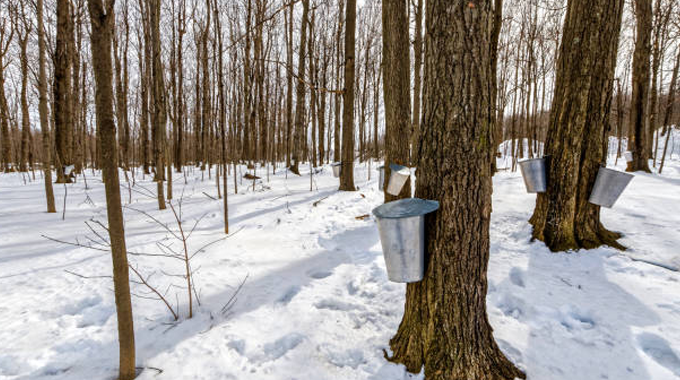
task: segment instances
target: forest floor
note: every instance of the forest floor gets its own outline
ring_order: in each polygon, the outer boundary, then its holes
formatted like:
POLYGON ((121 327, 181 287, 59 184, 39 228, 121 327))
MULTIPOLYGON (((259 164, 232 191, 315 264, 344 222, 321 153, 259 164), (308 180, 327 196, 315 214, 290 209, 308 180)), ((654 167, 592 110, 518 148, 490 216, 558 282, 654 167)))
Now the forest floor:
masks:
MULTIPOLYGON (((257 183, 243 180, 236 195, 229 177, 230 236, 207 247, 193 258, 194 279, 199 301, 190 320, 181 261, 165 257, 129 255, 130 262, 161 291, 167 290, 170 303, 179 308, 180 320, 176 323, 164 304, 149 298, 146 287, 132 283, 139 379, 237 379, 241 380, 422 379, 383 359, 383 354, 402 317, 405 285, 388 282, 374 218, 360 218, 382 202, 382 193, 378 190, 376 165, 361 164, 355 169, 358 192, 340 192, 328 165, 314 177, 312 192, 308 168, 298 177, 281 170, 257 183)), ((526 194, 520 173, 501 170, 494 178, 493 206, 487 308, 496 339, 505 353, 534 380, 613 379, 680 379, 680 229, 680 158, 678 150, 661 175, 638 173, 614 208, 601 210, 604 226, 623 233, 627 252, 608 248, 553 254, 540 242, 531 242, 529 220, 536 195, 526 194)), ((65 220, 61 216, 65 187, 55 184, 58 214, 44 213, 44 187, 40 177, 30 182, 18 174, 0 174, 0 379, 115 379, 118 360, 116 320, 112 289, 110 253, 62 244, 46 238, 88 244, 99 239, 85 222, 107 222, 102 178, 87 170, 88 179, 68 186, 65 220)), ((154 184, 138 172, 134 192, 122 183, 127 244, 130 252, 161 253, 161 245, 179 248, 171 233, 148 217, 152 216, 175 231, 171 210, 158 211, 154 184)), ((175 173, 173 205, 182 197, 182 225, 189 230, 200 219, 188 242, 191 253, 223 236, 222 201, 218 200, 214 176, 202 178, 200 170, 188 168, 187 179, 175 173)), ((96 232, 106 234, 96 223, 89 223, 96 232)))

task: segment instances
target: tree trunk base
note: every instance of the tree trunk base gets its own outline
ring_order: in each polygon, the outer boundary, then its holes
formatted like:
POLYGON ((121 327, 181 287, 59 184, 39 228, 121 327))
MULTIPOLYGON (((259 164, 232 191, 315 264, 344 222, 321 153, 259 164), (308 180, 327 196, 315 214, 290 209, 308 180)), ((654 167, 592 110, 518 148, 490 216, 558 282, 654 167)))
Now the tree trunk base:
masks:
POLYGON ((424 354, 424 343, 417 333, 401 328, 396 336, 390 340, 390 345, 394 352, 393 356, 389 357, 385 351, 385 358, 392 363, 405 365, 408 372, 418 374, 424 365, 426 380, 503 380, 526 379, 526 375, 513 364, 500 350, 494 341, 482 352, 471 353, 467 348, 461 346, 462 352, 457 354, 448 349, 435 345, 429 349, 427 354, 424 354))
POLYGON ((393 353, 391 357, 384 351, 385 359, 393 363, 404 365, 409 373, 418 374, 425 366, 425 379, 430 380, 504 380, 525 379, 526 375, 505 357, 493 338, 492 329, 485 318, 474 322, 476 333, 446 339, 447 332, 439 331, 447 316, 430 315, 431 308, 413 308, 411 303, 422 304, 427 302, 428 296, 425 285, 421 282, 407 285, 405 314, 397 332, 390 342, 390 347, 393 353))
POLYGON ((619 250, 624 251, 628 249, 617 241, 622 237, 621 233, 608 230, 600 223, 595 229, 584 229, 581 231, 573 231, 566 233, 547 233, 547 231, 539 229, 532 216, 530 223, 533 227, 532 236, 532 241, 539 240, 545 243, 548 248, 553 252, 559 252, 571 250, 586 249, 594 249, 603 246, 609 246, 619 250))
POLYGON ((299 166, 297 162, 294 164, 289 166, 289 170, 293 173, 299 176, 301 175, 299 170, 299 166))

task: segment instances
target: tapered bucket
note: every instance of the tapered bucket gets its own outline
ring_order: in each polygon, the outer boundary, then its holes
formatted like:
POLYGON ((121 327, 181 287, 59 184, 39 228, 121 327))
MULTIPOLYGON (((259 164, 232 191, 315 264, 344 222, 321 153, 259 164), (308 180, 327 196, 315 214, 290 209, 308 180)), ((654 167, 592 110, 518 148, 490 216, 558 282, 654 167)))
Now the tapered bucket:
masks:
POLYGON ((417 282, 423 279, 425 271, 425 227, 424 220, 426 214, 436 211, 439 207, 439 202, 435 201, 416 198, 407 198, 378 206, 372 211, 376 218, 388 276, 390 281, 402 283, 417 282))
POLYGON ((391 175, 390 176, 386 191, 390 194, 396 196, 400 193, 403 187, 410 176, 410 169, 405 166, 394 164, 390 164, 391 175))
POLYGON ((536 193, 545 192, 547 187, 546 174, 546 163, 545 158, 536 158, 520 161, 519 164, 526 189, 528 193, 536 193))
POLYGON ((589 202, 603 207, 611 208, 623 192, 634 176, 632 174, 610 169, 604 167, 600 167, 598 173, 594 186, 589 199, 589 202))
POLYGON ((379 190, 382 190, 384 187, 384 178, 385 174, 384 165, 378 167, 379 177, 378 186, 379 184, 379 190))
POLYGON ((331 164, 333 172, 333 176, 336 178, 340 177, 342 166, 341 162, 335 162, 331 164))
POLYGON ((624 155, 626 162, 632 162, 633 160, 633 153, 630 151, 626 151, 625 150, 624 155))

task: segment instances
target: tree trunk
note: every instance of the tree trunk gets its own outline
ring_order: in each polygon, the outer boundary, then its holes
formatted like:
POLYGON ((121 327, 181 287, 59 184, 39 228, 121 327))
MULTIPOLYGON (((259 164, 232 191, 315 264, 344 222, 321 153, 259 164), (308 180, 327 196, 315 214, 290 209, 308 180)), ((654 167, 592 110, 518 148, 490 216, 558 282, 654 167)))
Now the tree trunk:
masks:
POLYGON ((27 46, 30 30, 31 29, 27 29, 24 36, 19 36, 20 54, 21 78, 21 90, 20 99, 22 114, 21 146, 20 155, 19 170, 22 172, 28 172, 27 162, 32 162, 32 157, 29 158, 31 146, 30 147, 31 138, 29 106, 27 95, 28 85, 28 65, 27 46))
POLYGON ((152 120, 153 136, 155 171, 155 180, 157 183, 157 193, 159 209, 162 210, 166 208, 163 188, 164 174, 165 143, 166 137, 166 123, 167 119, 165 105, 166 107, 164 82, 163 77, 163 69, 161 61, 160 23, 160 16, 161 0, 153 0, 149 5, 152 49, 152 79, 153 83, 152 90, 153 107, 152 120))
MULTIPOLYGON (((409 34, 407 8, 407 3, 400 0, 384 0, 382 8, 382 25, 392 25, 392 27, 383 29, 382 39, 384 88, 383 88, 385 111, 385 178, 389 180, 391 173, 390 164, 409 166, 410 162, 411 104, 410 89, 409 34)), ((385 191, 383 200, 387 203, 394 200, 411 197, 411 181, 407 181, 398 196, 394 196, 385 191)), ((384 187, 386 188, 389 181, 385 180, 384 187)))
MULTIPOLYGON (((417 0, 416 7, 414 14, 415 22, 415 36, 413 44, 414 56, 414 80, 413 103, 410 149, 415 149, 418 139, 418 134, 420 118, 421 98, 421 89, 422 85, 421 81, 423 38, 422 32, 423 6, 423 0, 417 0)), ((390 29, 390 28, 383 29, 383 34, 390 29)), ((407 31, 406 37, 408 40, 408 31, 407 31)), ((400 25, 398 24, 390 24, 393 25, 400 25)))
POLYGON ((69 134, 72 127, 71 122, 71 79, 70 75, 71 67, 71 62, 68 49, 70 28, 70 14, 69 10, 70 6, 68 0, 57 0, 57 16, 56 43, 54 57, 54 87, 53 85, 54 99, 55 135, 56 155, 57 183, 71 183, 71 178, 64 175, 64 167, 73 164, 69 152, 69 134))
POLYGON ((626 171, 638 171, 651 172, 648 163, 649 152, 648 145, 649 112, 650 70, 652 15, 652 0, 635 0, 636 32, 636 39, 633 59, 632 92, 629 129, 629 149, 633 154, 633 160, 627 164, 626 171))
POLYGON ((52 187, 51 153, 52 147, 50 133, 50 129, 48 117, 47 79, 46 76, 46 49, 45 34, 43 20, 43 0, 37 0, 36 7, 38 35, 39 60, 38 81, 39 103, 39 113, 42 136, 43 148, 42 160, 44 175, 47 213, 56 213, 53 186, 52 187))
POLYGON ((486 312, 487 277, 492 184, 491 160, 495 149, 493 142, 494 80, 492 25, 494 16, 493 1, 475 1, 459 0, 454 2, 426 1, 426 33, 422 125, 418 148, 418 176, 416 196, 440 201, 440 209, 426 218, 426 238, 429 261, 423 281, 407 285, 405 313, 396 336, 390 342, 394 355, 391 360, 405 365, 409 372, 418 373, 425 366, 425 378, 429 380, 470 379, 512 379, 524 376, 503 354, 494 340, 486 312))
POLYGON ((294 141, 292 149, 292 164, 290 168, 291 172, 299 175, 299 163, 303 158, 303 145, 306 140, 305 127, 305 85, 304 81, 306 62, 305 58, 307 46, 307 29, 309 9, 309 0, 302 0, 303 7, 302 22, 300 34, 300 39, 297 74, 298 78, 296 85, 296 102, 294 131, 294 141))
POLYGON ((12 154, 12 140, 9 129, 9 112, 7 102, 5 95, 5 83, 4 70, 7 65, 4 64, 3 60, 8 51, 13 35, 13 28, 10 28, 11 31, 8 37, 6 34, 5 23, 9 21, 3 19, 0 25, 0 135, 2 136, 1 153, 0 151, 1 157, 0 163, 3 163, 3 172, 9 172, 13 169, 11 168, 12 154))
POLYGON ((293 119, 292 109, 293 89, 293 20, 294 2, 289 7, 289 12, 286 18, 286 47, 287 67, 286 112, 285 148, 286 160, 286 167, 290 167, 292 163, 291 158, 292 131, 293 119))
MULTIPOLYGON (((334 112, 335 116, 334 123, 334 138, 333 161, 337 162, 341 161, 341 139, 340 135, 341 131, 341 106, 342 94, 335 94, 334 99, 334 112)), ((344 5, 344 0, 339 0, 338 9, 338 21, 336 39, 336 87, 340 87, 342 60, 342 50, 340 46, 342 26, 343 26, 343 17, 342 17, 344 5)))
POLYGON ((346 9, 346 15, 344 47, 345 57, 343 97, 342 130, 342 168, 340 178, 340 185, 339 190, 344 191, 355 191, 354 178, 354 118, 355 80, 355 46, 356 24, 356 0, 347 0, 346 9))
MULTIPOLYGON (((227 180, 227 164, 226 115, 226 93, 224 81, 223 64, 223 46, 221 25, 218 8, 219 0, 215 0, 213 9, 214 13, 215 32, 218 43, 218 50, 217 54, 218 64, 218 85, 219 107, 219 126, 220 134, 221 154, 223 189, 224 194, 223 201, 224 231, 226 235, 229 233, 228 203, 227 180)), ((233 174, 236 178, 236 173, 233 174)))
POLYGON ((116 306, 119 338, 119 380, 130 380, 135 378, 135 355, 134 332, 127 257, 121 204, 114 116, 111 55, 111 45, 113 30, 114 0, 108 0, 105 9, 101 0, 88 0, 88 5, 92 29, 91 38, 92 59, 96 84, 95 95, 97 128, 102 144, 102 164, 107 206, 108 228, 112 253, 114 290, 116 306))
POLYGON ((547 192, 538 194, 534 213, 530 221, 533 226, 533 237, 543 241, 553 251, 562 251, 581 248, 594 248, 604 244, 623 249, 616 241, 619 235, 605 229, 600 220, 600 207, 588 202, 600 165, 606 165, 609 121, 623 0, 569 0, 557 66, 555 87, 545 151, 550 158, 547 173, 548 183, 547 192))

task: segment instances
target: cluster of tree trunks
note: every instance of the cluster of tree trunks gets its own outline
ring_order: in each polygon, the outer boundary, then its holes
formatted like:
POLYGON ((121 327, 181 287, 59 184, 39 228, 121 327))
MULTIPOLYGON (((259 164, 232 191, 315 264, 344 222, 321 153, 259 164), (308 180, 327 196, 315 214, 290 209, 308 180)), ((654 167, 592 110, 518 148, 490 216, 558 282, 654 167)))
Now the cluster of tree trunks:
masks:
POLYGON ((562 42, 557 63, 555 86, 545 150, 548 160, 547 176, 548 180, 547 192, 538 194, 534 213, 530 221, 533 226, 533 237, 543 241, 553 252, 581 248, 592 248, 605 244, 622 248, 616 241, 619 235, 605 229, 600 220, 600 207, 588 202, 600 165, 606 165, 610 108, 612 96, 619 35, 624 4, 622 0, 603 0, 593 1, 569 0, 564 24, 562 42))

